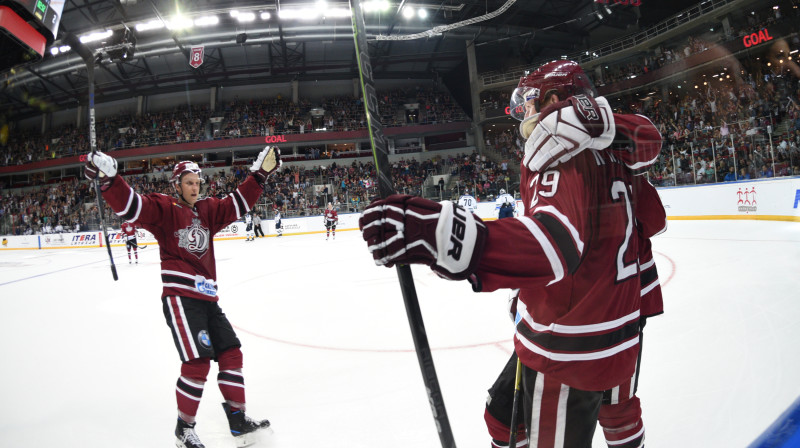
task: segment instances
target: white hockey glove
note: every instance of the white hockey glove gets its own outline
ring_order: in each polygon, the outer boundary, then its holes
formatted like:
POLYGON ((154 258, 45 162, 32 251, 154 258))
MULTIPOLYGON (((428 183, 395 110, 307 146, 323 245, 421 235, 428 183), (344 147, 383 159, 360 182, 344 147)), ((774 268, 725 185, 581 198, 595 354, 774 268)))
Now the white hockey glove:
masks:
POLYGON ((538 123, 526 142, 523 162, 531 171, 540 172, 567 161, 587 148, 596 149, 604 149, 610 145, 616 134, 613 113, 606 99, 602 97, 594 98, 584 95, 576 95, 544 108, 538 118, 538 123))
POLYGON ((481 220, 461 207, 449 201, 436 202, 410 195, 393 195, 384 199, 375 201, 366 208, 359 220, 359 227, 377 266, 391 267, 396 264, 426 264, 441 277, 453 280, 468 279, 477 266, 482 254, 488 230, 481 220))
POLYGON ((272 146, 266 146, 259 154, 250 169, 259 184, 263 186, 266 180, 270 175, 278 170, 282 164, 280 157, 280 151, 278 147, 272 146))
POLYGON ((101 152, 97 151, 87 155, 84 170, 84 174, 87 179, 92 180, 98 179, 102 191, 105 191, 110 185, 114 177, 117 173, 117 161, 113 158, 101 152))

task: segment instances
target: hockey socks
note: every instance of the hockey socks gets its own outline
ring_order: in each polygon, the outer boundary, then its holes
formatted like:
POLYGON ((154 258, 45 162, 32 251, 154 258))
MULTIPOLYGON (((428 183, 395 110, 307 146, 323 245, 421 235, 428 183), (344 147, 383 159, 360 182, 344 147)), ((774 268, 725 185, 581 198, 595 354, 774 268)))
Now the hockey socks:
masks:
POLYGON ((243 376, 241 370, 221 370, 218 374, 217 381, 220 391, 227 403, 237 410, 245 405, 245 393, 243 376))
POLYGON ((204 381, 199 381, 196 379, 192 379, 181 376, 178 380, 176 390, 178 409, 182 417, 185 417, 186 420, 192 421, 197 412, 204 388, 204 381))
POLYGON ((176 390, 176 395, 179 414, 182 419, 189 423, 193 423, 202 395, 207 376, 210 369, 210 358, 197 358, 182 364, 181 369, 181 375, 177 381, 176 390))
POLYGON ((219 367, 219 372, 217 378, 217 382, 221 393, 228 404, 238 409, 244 410, 245 402, 245 390, 244 381, 242 373, 243 357, 239 348, 234 348, 225 351, 219 355, 218 361, 219 367))

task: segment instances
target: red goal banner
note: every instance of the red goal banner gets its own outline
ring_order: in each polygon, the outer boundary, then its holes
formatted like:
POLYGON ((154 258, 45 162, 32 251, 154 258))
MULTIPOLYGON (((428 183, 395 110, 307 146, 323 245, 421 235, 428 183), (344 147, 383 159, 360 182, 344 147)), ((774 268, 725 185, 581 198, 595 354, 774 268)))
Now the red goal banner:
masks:
POLYGON ((196 69, 203 63, 204 57, 204 46, 195 46, 191 48, 190 57, 190 66, 196 69))

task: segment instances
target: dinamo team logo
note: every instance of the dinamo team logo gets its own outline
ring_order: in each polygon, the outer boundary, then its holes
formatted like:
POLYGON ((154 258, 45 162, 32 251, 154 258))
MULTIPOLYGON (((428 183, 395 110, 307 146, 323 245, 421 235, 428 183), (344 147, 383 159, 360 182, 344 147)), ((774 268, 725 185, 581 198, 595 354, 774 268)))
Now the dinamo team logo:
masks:
POLYGON ((192 224, 187 228, 178 230, 175 235, 179 238, 178 246, 190 252, 198 258, 202 258, 205 254, 209 246, 209 230, 202 226, 199 219, 193 217, 192 224))

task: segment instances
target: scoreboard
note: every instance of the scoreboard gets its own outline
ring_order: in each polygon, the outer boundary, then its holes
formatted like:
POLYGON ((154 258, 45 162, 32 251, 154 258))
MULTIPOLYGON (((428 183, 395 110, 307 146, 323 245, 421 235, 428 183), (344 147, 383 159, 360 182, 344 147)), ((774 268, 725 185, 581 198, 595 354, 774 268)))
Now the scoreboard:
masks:
POLYGON ((56 38, 65 0, 0 0, 0 72, 18 65, 36 62, 42 59, 46 47, 52 44, 56 38))
POLYGON ((13 10, 35 28, 39 29, 48 41, 48 45, 56 38, 59 24, 64 6, 65 0, 0 0, 0 5, 6 5, 13 10))

